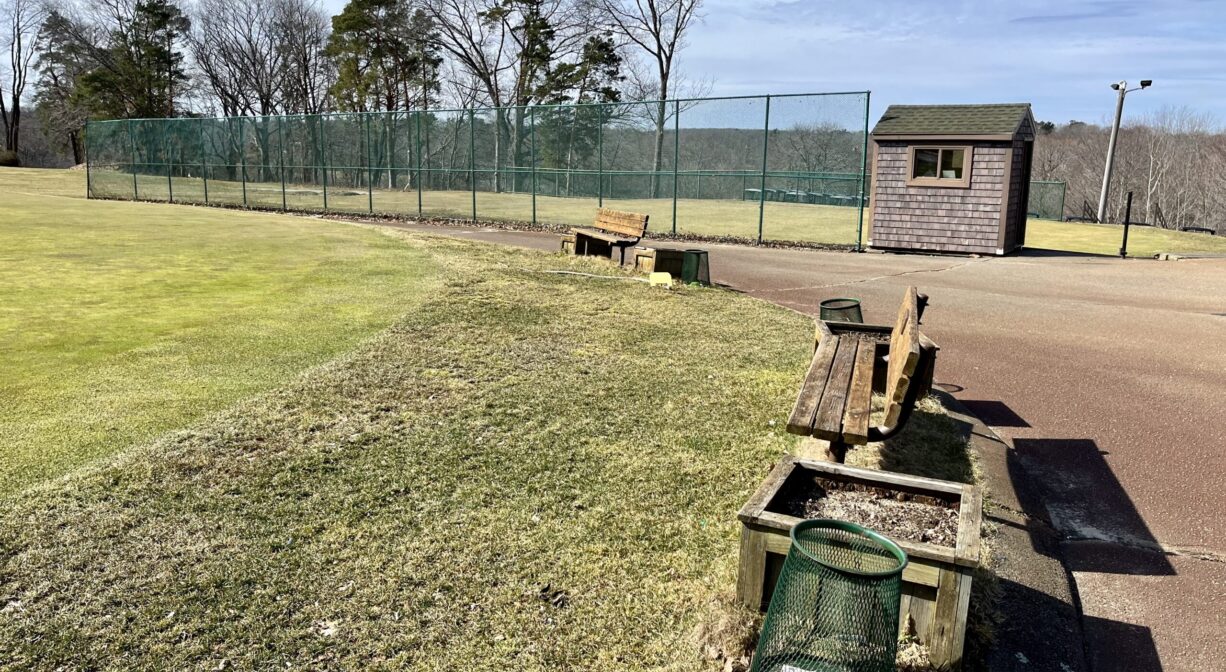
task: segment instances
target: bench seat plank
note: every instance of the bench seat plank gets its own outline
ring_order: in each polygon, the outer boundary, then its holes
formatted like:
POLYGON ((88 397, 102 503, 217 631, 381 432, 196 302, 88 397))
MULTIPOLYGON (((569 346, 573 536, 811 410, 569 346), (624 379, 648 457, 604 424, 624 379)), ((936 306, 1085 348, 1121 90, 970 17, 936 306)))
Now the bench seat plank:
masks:
POLYGON ((826 386, 818 406, 813 426, 813 436, 829 441, 842 440, 842 425, 849 386, 851 382, 856 355, 862 340, 853 335, 837 337, 837 349, 826 386))
POLYGON ((838 346, 838 338, 825 338, 818 345, 805 378, 800 392, 788 421, 787 432, 807 436, 811 435, 818 404, 824 392, 838 346))
POLYGON ((867 339, 861 339, 856 355, 852 377, 845 406, 846 410, 843 419, 843 439, 846 443, 854 445, 863 445, 867 443, 872 401, 872 386, 876 348, 875 343, 867 339))
POLYGON ((571 233, 582 235, 593 238, 612 243, 616 243, 633 244, 638 242, 638 239, 632 238, 591 228, 572 228, 571 233))

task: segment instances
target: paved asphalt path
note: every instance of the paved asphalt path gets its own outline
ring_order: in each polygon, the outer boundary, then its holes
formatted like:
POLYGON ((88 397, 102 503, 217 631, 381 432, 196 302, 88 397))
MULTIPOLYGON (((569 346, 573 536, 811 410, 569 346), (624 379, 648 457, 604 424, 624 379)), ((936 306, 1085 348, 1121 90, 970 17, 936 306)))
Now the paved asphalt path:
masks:
MULTIPOLYGON (((1097 672, 1120 670, 1226 670, 1220 643, 1226 630, 1226 303, 1226 259, 1152 261, 1033 252, 1001 259, 846 253, 709 245, 712 281, 799 311, 816 315, 820 300, 841 296, 860 297, 867 322, 890 324, 906 285, 915 285, 932 297, 923 330, 941 346, 936 375, 938 385, 958 398, 1012 445, 1005 468, 1009 477, 1038 493, 1035 502, 1016 502, 1025 514, 1054 526, 1066 568, 1076 580, 1089 667, 1097 672)), ((415 229, 538 249, 557 250, 556 234, 407 225, 415 229)), ((1038 669, 1020 659, 1017 669, 1038 669)))

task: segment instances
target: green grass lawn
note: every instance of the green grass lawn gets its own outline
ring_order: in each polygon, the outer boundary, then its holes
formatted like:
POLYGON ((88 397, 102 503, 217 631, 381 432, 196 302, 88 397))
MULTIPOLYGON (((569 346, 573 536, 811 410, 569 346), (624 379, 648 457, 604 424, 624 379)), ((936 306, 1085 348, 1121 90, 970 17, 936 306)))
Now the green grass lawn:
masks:
MULTIPOLYGON (((754 299, 718 289, 654 289, 605 262, 304 218, 134 203, 89 202, 36 191, 25 173, 0 171, 0 193, 23 214, 3 232, 24 247, 6 246, 5 276, 4 331, 19 334, 21 362, 5 353, 6 399, 23 405, 5 419, 48 416, 43 435, 15 454, 41 477, 11 487, 0 513, 0 669, 195 670, 720 670, 701 644, 741 647, 749 620, 730 605, 738 556, 738 510, 778 456, 798 443, 783 427, 811 353, 812 320, 754 299), (91 433, 68 438, 79 422, 128 437, 86 457, 91 433), (159 425, 146 415, 168 408, 159 425)), ((935 431, 953 443, 919 461, 918 470, 940 465, 944 475, 969 476, 964 439, 935 431)), ((858 456, 875 465, 916 465, 906 444, 858 456)))
POLYGON ((0 343, 0 498, 194 421, 334 357, 388 325, 433 286, 435 275, 429 257, 375 232, 332 222, 205 209, 83 200, 80 173, 0 169, 0 343), (75 179, 76 188, 68 188, 64 175, 75 179))

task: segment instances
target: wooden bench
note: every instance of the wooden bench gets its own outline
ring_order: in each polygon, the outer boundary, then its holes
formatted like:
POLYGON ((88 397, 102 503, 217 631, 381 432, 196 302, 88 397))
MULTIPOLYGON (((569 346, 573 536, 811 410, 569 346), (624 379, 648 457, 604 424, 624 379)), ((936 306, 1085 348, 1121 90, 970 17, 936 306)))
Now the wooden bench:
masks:
POLYGON ((619 248, 621 253, 620 263, 624 264, 626 248, 636 245, 641 239, 647 228, 649 215, 631 213, 602 208, 598 212, 593 226, 589 228, 572 228, 570 233, 575 237, 574 253, 578 255, 598 254, 612 258, 612 248, 619 248))
POLYGON ((787 431, 826 440, 836 461, 842 462, 848 446, 886 440, 899 432, 907 422, 916 402, 930 383, 937 347, 919 332, 920 301, 915 287, 908 287, 893 328, 840 322, 817 321, 817 347, 788 422, 787 431), (881 426, 871 426, 872 396, 875 390, 885 395, 885 413, 881 426))

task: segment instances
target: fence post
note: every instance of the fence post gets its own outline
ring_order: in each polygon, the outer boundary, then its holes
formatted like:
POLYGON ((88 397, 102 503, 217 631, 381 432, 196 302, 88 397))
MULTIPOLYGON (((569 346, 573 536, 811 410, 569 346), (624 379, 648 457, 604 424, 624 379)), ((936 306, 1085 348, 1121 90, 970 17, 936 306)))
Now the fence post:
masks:
POLYGON ((133 200, 139 200, 139 195, 136 169, 136 151, 135 138, 132 129, 132 119, 127 120, 127 127, 129 139, 130 151, 130 163, 132 171, 133 195, 133 200))
POLYGON ((532 221, 533 225, 537 225, 537 189, 536 144, 537 140, 535 118, 535 106, 529 108, 530 118, 531 153, 530 157, 531 165, 532 216, 532 221))
POLYGON ((326 139, 326 114, 319 114, 317 118, 319 123, 320 153, 319 159, 322 172, 323 208, 325 214, 328 210, 328 181, 329 151, 326 139))
POLYGON ((770 110, 771 96, 767 94, 765 104, 765 111, 762 165, 762 169, 760 183, 759 206, 759 220, 758 243, 763 243, 765 197, 766 187, 769 133, 770 121, 770 110))
POLYGON ((1121 246, 1119 253, 1121 258, 1127 258, 1127 251, 1131 214, 1131 210, 1133 199, 1133 192, 1129 191, 1127 194, 1126 211, 1123 226, 1123 236, 1121 246))
POLYGON ((680 100, 676 100, 674 104, 675 105, 674 118, 674 140, 673 193, 672 216, 672 232, 675 236, 677 232, 677 210, 678 190, 679 182, 678 178, 679 148, 679 130, 680 100))
POLYGON ((470 108, 469 112, 470 132, 470 162, 469 172, 472 197, 472 221, 477 222, 477 203, 475 173, 475 109, 470 108))
POLYGON ((280 149, 279 167, 282 195, 282 207, 283 211, 287 210, 286 179, 286 162, 284 124, 285 116, 283 115, 278 117, 279 151, 280 149))
POLYGON ((603 207, 604 186, 603 177, 603 130, 605 119, 604 105, 601 105, 599 114, 600 114, 598 129, 598 206, 603 207))
POLYGON ((871 92, 865 92, 865 103, 862 152, 862 168, 859 181, 859 207, 857 227, 857 238, 855 250, 858 252, 862 251, 863 229, 866 189, 866 181, 868 177, 868 145, 870 105, 871 101, 871 92))
POLYGON ((82 141, 84 149, 87 178, 87 199, 92 198, 92 183, 91 162, 89 142, 90 135, 89 128, 93 123, 87 122, 83 131, 83 136, 82 141))
POLYGON ((245 134, 245 117, 238 117, 239 126, 239 146, 243 207, 248 207, 248 203, 247 186, 246 182, 247 178, 246 153, 245 134))
MULTIPOLYGON (((166 167, 166 171, 168 191, 168 202, 173 203, 173 191, 172 172, 173 164, 171 156, 170 139, 170 134, 163 131, 163 143, 164 159, 166 167)), ((172 125, 177 122, 171 121, 172 125)))
POLYGON ((207 206, 210 202, 208 188, 208 173, 207 146, 205 140, 205 121, 204 117, 197 120, 199 127, 199 141, 201 156, 201 169, 202 173, 204 201, 207 206))
POLYGON ((371 157, 370 113, 363 113, 363 119, 365 124, 366 146, 366 161, 368 189, 368 213, 373 214, 373 173, 371 157))
POLYGON ((421 217, 423 212, 423 182, 424 176, 422 170, 422 148, 421 125, 421 119, 423 112, 419 111, 414 113, 416 129, 416 148, 415 155, 416 159, 417 185, 418 216, 421 217))

